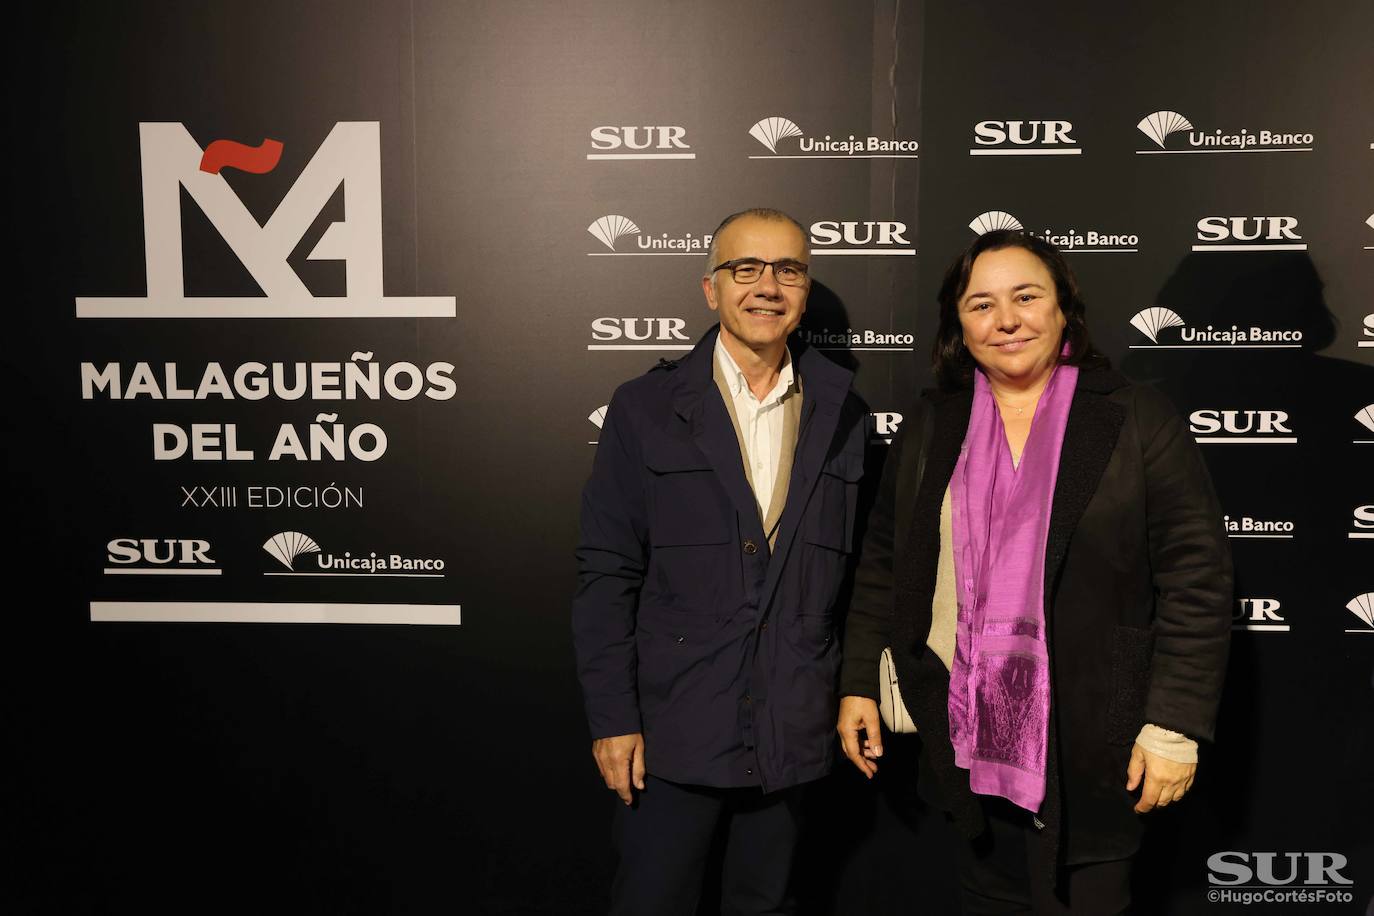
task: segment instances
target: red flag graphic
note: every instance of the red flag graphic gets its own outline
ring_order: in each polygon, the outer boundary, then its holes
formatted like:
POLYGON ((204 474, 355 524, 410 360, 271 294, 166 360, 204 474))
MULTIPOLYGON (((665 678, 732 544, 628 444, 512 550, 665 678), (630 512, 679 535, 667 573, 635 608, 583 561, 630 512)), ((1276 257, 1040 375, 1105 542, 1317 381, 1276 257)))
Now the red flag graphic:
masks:
POLYGON ((279 140, 266 139, 256 147, 230 140, 220 139, 212 142, 205 148, 199 170, 216 175, 225 167, 230 167, 254 174, 263 174, 272 171, 280 161, 283 145, 279 140))

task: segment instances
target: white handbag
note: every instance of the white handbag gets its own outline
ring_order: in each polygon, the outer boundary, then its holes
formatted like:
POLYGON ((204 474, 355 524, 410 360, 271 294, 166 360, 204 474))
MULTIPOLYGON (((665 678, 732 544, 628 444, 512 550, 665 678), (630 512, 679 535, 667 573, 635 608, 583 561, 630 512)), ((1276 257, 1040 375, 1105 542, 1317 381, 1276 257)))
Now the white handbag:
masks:
POLYGON ((880 713, 883 722, 890 732, 900 734, 913 734, 917 732, 917 728, 902 700, 891 648, 887 647, 883 651, 879 659, 880 713))

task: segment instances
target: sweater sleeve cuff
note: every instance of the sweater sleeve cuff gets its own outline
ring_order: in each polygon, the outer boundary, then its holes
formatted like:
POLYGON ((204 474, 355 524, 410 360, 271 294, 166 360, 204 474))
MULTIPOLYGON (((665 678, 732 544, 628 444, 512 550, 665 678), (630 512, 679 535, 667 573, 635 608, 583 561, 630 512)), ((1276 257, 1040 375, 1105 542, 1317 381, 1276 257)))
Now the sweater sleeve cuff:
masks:
POLYGON ((1180 733, 1168 730, 1152 724, 1147 724, 1142 728, 1135 742, 1152 753, 1178 763, 1193 764, 1197 762, 1197 742, 1180 733))

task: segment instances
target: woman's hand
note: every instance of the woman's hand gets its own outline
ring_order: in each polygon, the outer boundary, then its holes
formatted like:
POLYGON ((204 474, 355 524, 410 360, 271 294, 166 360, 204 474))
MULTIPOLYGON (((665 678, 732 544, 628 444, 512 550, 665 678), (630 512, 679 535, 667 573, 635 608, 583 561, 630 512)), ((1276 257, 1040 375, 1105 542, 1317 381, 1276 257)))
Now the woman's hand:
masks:
POLYGON ((882 755, 880 715, 876 701, 865 696, 843 696, 840 701, 837 728, 845 755, 870 780, 877 771, 876 759, 882 755))
MULTIPOLYGON (((1145 813, 1156 807, 1162 807, 1177 801, 1189 790, 1194 780, 1197 763, 1179 763, 1153 753, 1135 743, 1128 766, 1127 791, 1134 791, 1141 783, 1143 774, 1144 783, 1140 799, 1134 807, 1135 813, 1145 813)), ((845 710, 841 705, 841 722, 845 710)))

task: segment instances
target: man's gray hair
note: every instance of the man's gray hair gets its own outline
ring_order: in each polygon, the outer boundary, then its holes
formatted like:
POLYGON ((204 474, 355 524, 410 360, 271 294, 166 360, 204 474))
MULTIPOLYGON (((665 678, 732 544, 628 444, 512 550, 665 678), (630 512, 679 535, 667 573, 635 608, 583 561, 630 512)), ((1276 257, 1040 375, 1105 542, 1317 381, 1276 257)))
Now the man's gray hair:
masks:
POLYGON ((766 220, 788 222, 798 229, 803 239, 806 256, 810 257, 810 241, 808 231, 797 219, 782 211, 774 208, 758 207, 740 211, 727 216, 713 232, 708 254, 705 277, 710 277, 718 262, 718 240, 721 233, 731 224, 737 220, 746 217, 752 217, 766 220))

